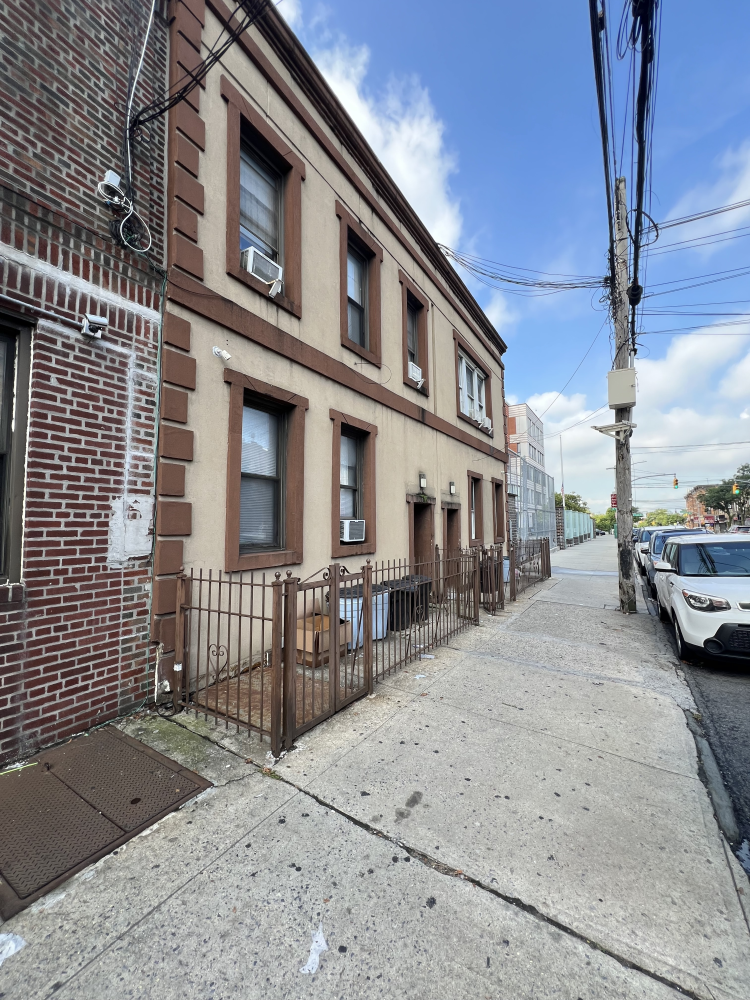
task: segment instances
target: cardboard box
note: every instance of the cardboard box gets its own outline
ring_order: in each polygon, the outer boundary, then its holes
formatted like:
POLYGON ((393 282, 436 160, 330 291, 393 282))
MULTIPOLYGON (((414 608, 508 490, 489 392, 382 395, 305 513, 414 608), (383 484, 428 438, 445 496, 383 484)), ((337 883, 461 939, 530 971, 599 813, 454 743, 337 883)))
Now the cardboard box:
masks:
MULTIPOLYGON (((330 618, 325 615, 316 614, 297 621, 297 660, 308 666, 313 665, 313 652, 315 655, 315 666, 328 663, 330 646, 330 618)), ((347 649, 347 645, 352 642, 352 622, 340 619, 339 630, 340 654, 344 655, 347 649)))

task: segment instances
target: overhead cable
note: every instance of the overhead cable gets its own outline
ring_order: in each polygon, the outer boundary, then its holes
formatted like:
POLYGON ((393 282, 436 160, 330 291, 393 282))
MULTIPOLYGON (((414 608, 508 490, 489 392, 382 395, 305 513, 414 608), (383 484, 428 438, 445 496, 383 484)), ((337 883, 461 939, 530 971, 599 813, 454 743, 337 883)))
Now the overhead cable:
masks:
POLYGON ((485 283, 514 286, 528 291, 556 292, 575 289, 593 289, 605 286, 610 282, 607 276, 582 276, 550 273, 503 264, 458 251, 442 244, 437 244, 446 258, 455 262, 485 283))

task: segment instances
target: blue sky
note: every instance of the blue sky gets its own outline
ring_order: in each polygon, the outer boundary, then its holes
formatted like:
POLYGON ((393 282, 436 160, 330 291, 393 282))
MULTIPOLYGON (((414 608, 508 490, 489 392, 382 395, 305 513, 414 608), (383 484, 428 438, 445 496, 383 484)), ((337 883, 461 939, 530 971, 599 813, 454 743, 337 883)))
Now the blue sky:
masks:
MULTIPOLYGON (((283 0, 279 8, 318 63, 349 112, 437 239, 459 249, 507 264, 553 272, 591 275, 604 274, 607 239, 604 186, 586 1, 537 0, 533 5, 502 0, 450 6, 438 0, 381 0, 377 4, 283 0)), ((662 36, 653 155, 653 215, 659 222, 750 197, 750 60, 750 4, 662 0, 662 36)), ((563 434, 566 489, 582 493, 594 510, 606 509, 612 487, 613 443, 589 428, 610 419, 608 411, 583 419, 606 401, 606 373, 611 364, 609 330, 598 294, 580 290, 532 300, 487 289, 462 275, 507 342, 507 393, 544 413, 548 470, 559 484, 559 432, 581 421, 563 434), (565 392, 554 401, 600 330, 600 335, 565 392)), ((750 440, 750 326, 746 325, 646 337, 636 362, 640 398, 634 413, 634 475, 664 474, 664 478, 641 479, 635 497, 642 509, 682 506, 684 490, 670 487, 673 472, 682 484, 715 481, 750 459, 750 446, 677 452, 637 452, 638 447, 750 440)), ((750 208, 666 231, 651 251, 645 291, 662 291, 662 283, 750 264, 750 234, 697 249, 667 248, 667 244, 750 225, 750 208)), ((750 313, 750 278, 744 277, 653 299, 660 308, 750 313)), ((645 328, 653 331, 721 322, 718 317, 650 316, 645 328)), ((623 5, 617 0, 610 16, 617 23, 623 5)), ((623 125, 624 85, 617 115, 623 125)))

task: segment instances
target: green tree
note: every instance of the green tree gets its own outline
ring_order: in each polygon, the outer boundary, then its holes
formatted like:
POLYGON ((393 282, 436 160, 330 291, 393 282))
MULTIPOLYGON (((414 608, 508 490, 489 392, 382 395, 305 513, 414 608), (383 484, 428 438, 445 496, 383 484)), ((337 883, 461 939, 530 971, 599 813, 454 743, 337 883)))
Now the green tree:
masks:
POLYGON ((742 524, 750 511, 750 464, 746 463, 738 468, 733 478, 724 480, 718 485, 706 488, 698 495, 706 508, 723 511, 730 522, 735 509, 740 523, 742 524), (739 494, 734 494, 733 490, 735 483, 739 488, 739 494))
POLYGON ((640 526, 648 527, 655 526, 667 526, 684 524, 687 519, 687 513, 668 513, 666 509, 658 509, 649 513, 639 522, 640 526))
POLYGON ((607 531, 608 532, 612 530, 616 522, 616 509, 611 507, 603 514, 594 515, 595 522, 597 530, 607 531))
MULTIPOLYGON (((565 493, 565 509, 575 511, 586 513, 590 513, 588 507, 579 494, 573 493, 565 493)), ((562 493, 555 492, 555 506, 561 508, 563 507, 562 493)))

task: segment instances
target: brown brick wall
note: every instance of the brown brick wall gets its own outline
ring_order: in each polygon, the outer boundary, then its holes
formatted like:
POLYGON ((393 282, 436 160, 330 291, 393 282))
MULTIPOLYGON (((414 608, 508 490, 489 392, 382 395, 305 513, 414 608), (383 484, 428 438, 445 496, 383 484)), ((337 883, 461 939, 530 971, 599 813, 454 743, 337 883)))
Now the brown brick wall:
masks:
MULTIPOLYGON (((33 328, 21 584, 0 587, 0 761, 7 760, 133 709, 154 689, 149 672, 150 510, 154 484, 155 410, 161 277, 144 258, 115 246, 108 227, 112 215, 96 196, 96 185, 109 167, 123 175, 122 132, 128 70, 150 7, 146 0, 4 0, 0 8, 3 36, 0 84, 0 319, 7 325, 27 324, 33 328), (143 536, 129 557, 117 549, 118 519, 131 524, 140 518, 143 536), (84 312, 108 316, 110 326, 101 340, 90 341, 79 333, 84 312)), ((164 122, 155 123, 148 142, 134 147, 136 205, 153 233, 152 262, 163 266, 166 192, 164 122)), ((147 103, 167 78, 166 6, 159 2, 135 105, 147 103)))

